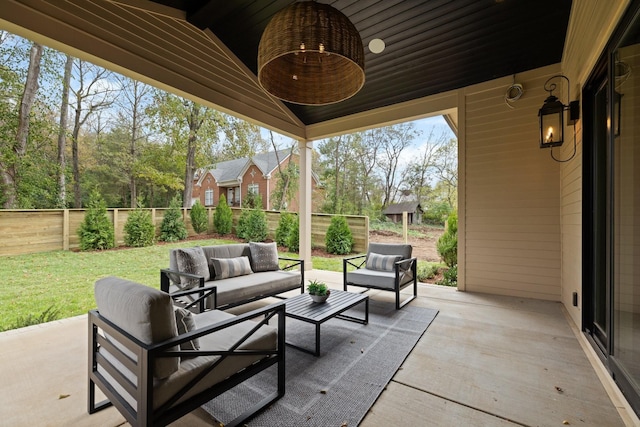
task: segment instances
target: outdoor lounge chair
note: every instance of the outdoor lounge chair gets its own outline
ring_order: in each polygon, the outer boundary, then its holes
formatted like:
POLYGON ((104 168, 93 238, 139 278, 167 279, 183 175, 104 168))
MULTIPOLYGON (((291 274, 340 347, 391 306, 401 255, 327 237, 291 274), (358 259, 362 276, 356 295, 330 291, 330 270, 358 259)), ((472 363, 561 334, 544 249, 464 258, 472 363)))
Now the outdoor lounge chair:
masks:
POLYGON ((272 388, 263 399, 247 409, 226 426, 242 424, 285 394, 284 359, 285 340, 284 303, 280 302, 236 316, 216 310, 195 314, 181 308, 174 309, 172 298, 169 294, 153 288, 114 277, 99 280, 95 285, 95 294, 98 310, 89 311, 89 367, 88 410, 90 415, 113 404, 132 426, 164 426, 188 413, 274 364, 278 364, 277 375, 272 388), (96 404, 96 384, 108 399, 96 404), (267 322, 277 319, 277 327, 267 322))
POLYGON ((417 259, 411 257, 412 251, 412 246, 407 244, 395 244, 369 243, 367 255, 359 255, 343 259, 344 290, 346 291, 348 285, 395 292, 396 309, 399 309, 417 297, 417 259), (413 295, 400 302, 400 291, 413 283, 413 295))

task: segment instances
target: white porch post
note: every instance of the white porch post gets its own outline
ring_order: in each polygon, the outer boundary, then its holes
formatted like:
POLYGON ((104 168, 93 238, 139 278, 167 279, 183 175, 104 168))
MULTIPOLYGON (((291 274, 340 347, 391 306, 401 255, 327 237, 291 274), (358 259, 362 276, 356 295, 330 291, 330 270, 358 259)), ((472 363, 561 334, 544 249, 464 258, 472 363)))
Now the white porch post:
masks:
POLYGON ((312 202, 312 177, 311 173, 312 169, 312 154, 313 142, 298 141, 299 145, 300 163, 299 190, 299 237, 300 235, 299 254, 300 258, 305 261, 305 270, 312 270, 311 249, 311 224, 312 202))

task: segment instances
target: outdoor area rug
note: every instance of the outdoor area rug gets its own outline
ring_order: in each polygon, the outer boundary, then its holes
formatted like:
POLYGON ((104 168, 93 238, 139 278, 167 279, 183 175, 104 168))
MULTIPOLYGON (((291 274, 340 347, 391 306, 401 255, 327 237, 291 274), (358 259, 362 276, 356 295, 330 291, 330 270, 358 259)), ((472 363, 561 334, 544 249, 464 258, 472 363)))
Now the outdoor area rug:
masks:
MULTIPOLYGON (((318 427, 339 426, 355 427, 359 424, 438 313, 436 310, 407 305, 400 310, 395 310, 394 304, 370 301, 368 326, 340 319, 332 319, 321 325, 321 356, 316 357, 287 346, 286 353, 286 394, 262 413, 247 423, 248 427, 291 427, 314 426, 318 427)), ((248 407, 250 402, 255 402, 268 393, 276 390, 275 366, 204 405, 204 409, 222 423, 228 422, 248 407)), ((286 333, 288 341, 310 349, 314 348, 315 327, 311 324, 287 318, 286 333)), ((344 314, 363 318, 364 307, 358 306, 344 314)))

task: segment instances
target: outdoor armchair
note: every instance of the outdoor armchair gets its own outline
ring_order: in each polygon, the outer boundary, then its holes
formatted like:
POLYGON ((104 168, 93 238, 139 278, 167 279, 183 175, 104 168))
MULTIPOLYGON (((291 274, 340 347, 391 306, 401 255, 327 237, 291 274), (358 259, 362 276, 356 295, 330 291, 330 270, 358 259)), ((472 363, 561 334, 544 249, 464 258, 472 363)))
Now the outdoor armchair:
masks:
POLYGON ((285 327, 284 303, 280 302, 236 316, 217 310, 194 314, 182 308, 174 308, 171 296, 159 290, 115 277, 109 277, 96 282, 95 293, 98 309, 89 312, 89 332, 88 413, 94 413, 113 404, 132 426, 165 426, 271 366, 277 364, 277 374, 273 374, 273 387, 262 400, 245 409, 236 419, 226 425, 240 425, 285 394, 284 372, 285 327), (103 392, 107 399, 96 404, 96 386, 103 392))
POLYGON ((394 244, 370 243, 366 254, 343 258, 343 287, 346 292, 348 286, 356 286, 394 292, 396 309, 399 309, 417 297, 417 259, 411 257, 412 251, 412 246, 407 244, 394 244), (400 291, 413 284, 413 294, 400 302, 400 291))

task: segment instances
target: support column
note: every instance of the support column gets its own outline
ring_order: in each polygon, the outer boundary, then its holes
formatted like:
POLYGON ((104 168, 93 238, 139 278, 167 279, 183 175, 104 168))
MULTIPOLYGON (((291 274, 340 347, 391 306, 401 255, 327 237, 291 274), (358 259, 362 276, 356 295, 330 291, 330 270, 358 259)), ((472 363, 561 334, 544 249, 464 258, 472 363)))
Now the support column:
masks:
POLYGON ((299 253, 300 258, 305 261, 305 270, 312 270, 311 249, 311 224, 312 202, 312 154, 313 142, 299 141, 300 166, 299 187, 299 234, 300 238, 299 253))

